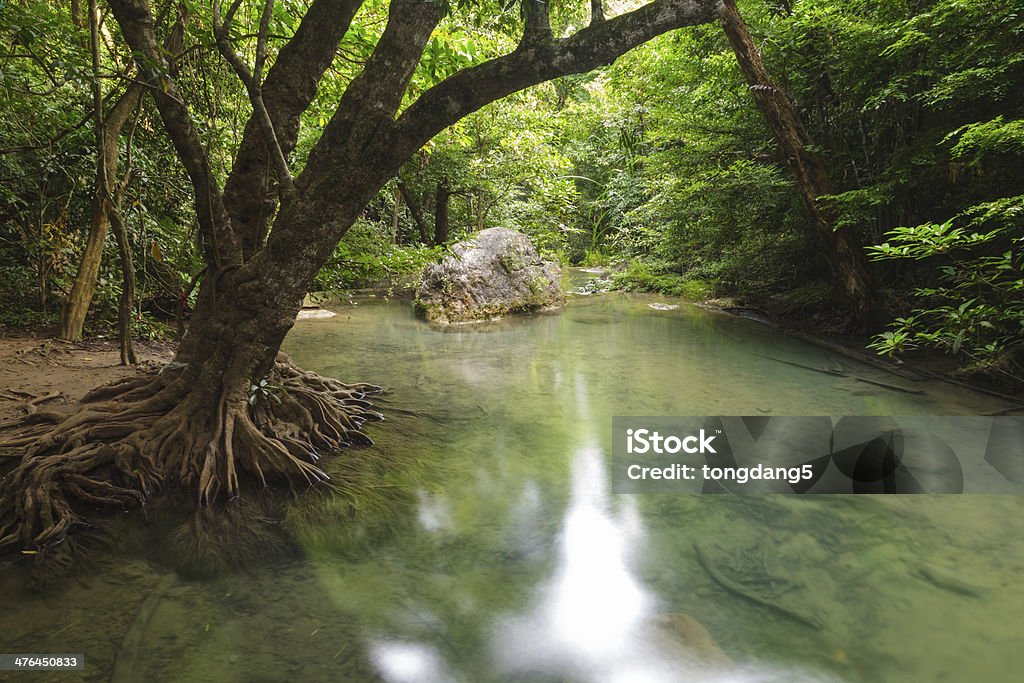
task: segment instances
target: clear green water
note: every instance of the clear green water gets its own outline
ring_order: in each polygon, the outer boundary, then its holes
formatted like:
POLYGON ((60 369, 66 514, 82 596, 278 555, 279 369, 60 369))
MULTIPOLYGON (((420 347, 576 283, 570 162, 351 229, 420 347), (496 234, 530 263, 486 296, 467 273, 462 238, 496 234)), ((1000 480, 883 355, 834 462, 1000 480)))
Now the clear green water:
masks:
MULTIPOLYGON (((393 536, 354 545, 352 529, 330 514, 304 522, 298 535, 305 548, 294 561, 208 581, 167 580, 161 593, 159 571, 140 561, 107 561, 94 576, 46 597, 20 596, 0 619, 10 635, 0 651, 80 651, 92 658, 85 680, 106 680, 115 651, 134 655, 132 679, 152 681, 553 681, 628 683, 654 681, 839 681, 865 683, 1018 681, 1024 668, 1024 498, 1008 496, 839 497, 612 495, 608 482, 612 415, 851 415, 974 414, 1002 406, 944 384, 916 383, 925 395, 907 394, 785 365, 764 356, 825 368, 849 362, 756 323, 691 307, 655 312, 652 297, 607 295, 575 299, 564 312, 479 326, 437 330, 415 319, 407 301, 337 305, 338 318, 298 322, 284 347, 301 366, 344 379, 372 381, 389 387, 388 403, 419 414, 389 412, 389 421, 369 428, 380 453, 417 461, 420 472, 408 510, 397 515, 393 536), (705 551, 717 573, 743 582, 779 609, 756 603, 718 585, 697 559, 695 544, 705 551), (153 595, 151 618, 135 640, 124 638, 147 595, 153 595), (730 664, 707 664, 715 654, 695 623, 702 624, 730 664), (812 626, 786 615, 789 611, 819 624, 812 626)), ((895 379, 858 366, 857 374, 889 382, 895 379)))

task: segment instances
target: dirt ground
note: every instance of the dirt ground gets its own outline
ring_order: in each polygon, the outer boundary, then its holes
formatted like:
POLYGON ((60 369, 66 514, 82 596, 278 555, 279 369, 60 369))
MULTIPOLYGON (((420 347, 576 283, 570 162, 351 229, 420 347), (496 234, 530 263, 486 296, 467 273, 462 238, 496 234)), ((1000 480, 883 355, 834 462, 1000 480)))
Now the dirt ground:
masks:
MULTIPOLYGON (((54 411, 73 404, 92 388, 123 378, 137 372, 136 368, 120 365, 118 343, 112 340, 93 340, 77 343, 26 336, 0 337, 0 419, 22 415, 34 409, 54 411)), ((173 346, 163 343, 136 343, 136 353, 142 367, 169 361, 173 354, 173 346)))

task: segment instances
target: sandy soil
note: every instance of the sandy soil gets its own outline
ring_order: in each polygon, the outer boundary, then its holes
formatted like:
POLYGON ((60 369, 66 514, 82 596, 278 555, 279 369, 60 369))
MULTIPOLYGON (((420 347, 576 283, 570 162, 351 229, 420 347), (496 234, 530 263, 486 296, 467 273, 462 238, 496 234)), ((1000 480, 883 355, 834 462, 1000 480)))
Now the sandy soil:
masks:
MULTIPOLYGON (((121 366, 117 342, 110 340, 93 340, 77 343, 23 336, 19 337, 0 337, 0 418, 13 417, 32 409, 59 410, 72 405, 92 388, 123 378, 137 372, 136 368, 121 366)), ((169 361, 173 354, 173 346, 162 343, 136 343, 136 352, 142 367, 169 361)))

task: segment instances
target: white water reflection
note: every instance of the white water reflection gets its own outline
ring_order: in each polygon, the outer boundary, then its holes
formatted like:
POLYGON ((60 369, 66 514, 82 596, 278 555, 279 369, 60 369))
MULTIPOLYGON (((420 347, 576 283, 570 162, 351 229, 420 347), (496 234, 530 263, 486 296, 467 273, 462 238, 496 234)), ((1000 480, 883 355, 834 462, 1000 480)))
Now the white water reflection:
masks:
POLYGON ((528 613, 498 621, 493 645, 498 666, 504 671, 529 671, 574 676, 613 672, 617 663, 629 658, 637 647, 635 636, 640 626, 654 611, 654 599, 631 572, 630 563, 642 535, 637 513, 631 500, 625 498, 618 510, 612 510, 604 462, 599 449, 588 447, 578 453, 572 465, 571 497, 564 519, 559 550, 559 563, 550 581, 541 587, 528 613))
POLYGON ((370 652, 371 658, 384 679, 390 683, 440 683, 454 680, 446 670, 437 652, 431 647, 416 643, 388 642, 379 642, 371 645, 370 652))
POLYGON ((432 533, 451 530, 454 526, 452 515, 446 500, 435 494, 421 489, 417 491, 418 507, 417 515, 420 526, 426 531, 432 533))
POLYGON ((760 665, 730 666, 715 663, 688 643, 674 640, 671 633, 658 628, 658 602, 633 572, 632 564, 643 545, 643 525, 633 497, 618 497, 613 505, 602 451, 588 446, 577 453, 572 464, 571 497, 564 517, 558 552, 558 565, 549 581, 542 585, 526 613, 497 620, 493 633, 495 668, 503 675, 527 674, 600 683, 674 683, 681 680, 696 683, 824 683, 838 679, 806 675, 801 672, 760 665))

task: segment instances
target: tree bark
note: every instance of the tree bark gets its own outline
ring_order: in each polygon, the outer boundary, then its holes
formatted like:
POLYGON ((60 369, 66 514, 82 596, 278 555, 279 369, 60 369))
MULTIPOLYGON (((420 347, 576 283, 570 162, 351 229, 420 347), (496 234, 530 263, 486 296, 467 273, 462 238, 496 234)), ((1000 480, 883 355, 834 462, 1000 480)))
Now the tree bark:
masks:
POLYGON ((795 178, 802 198, 810 212, 816 233, 834 277, 850 304, 854 325, 863 332, 877 320, 878 304, 863 248, 850 230, 835 228, 835 209, 826 197, 834 192, 826 162, 812 147, 813 143, 788 96, 775 85, 764 66, 761 57, 733 0, 725 0, 721 18, 722 26, 736 56, 740 70, 749 85, 754 99, 785 157, 786 162, 795 178))

